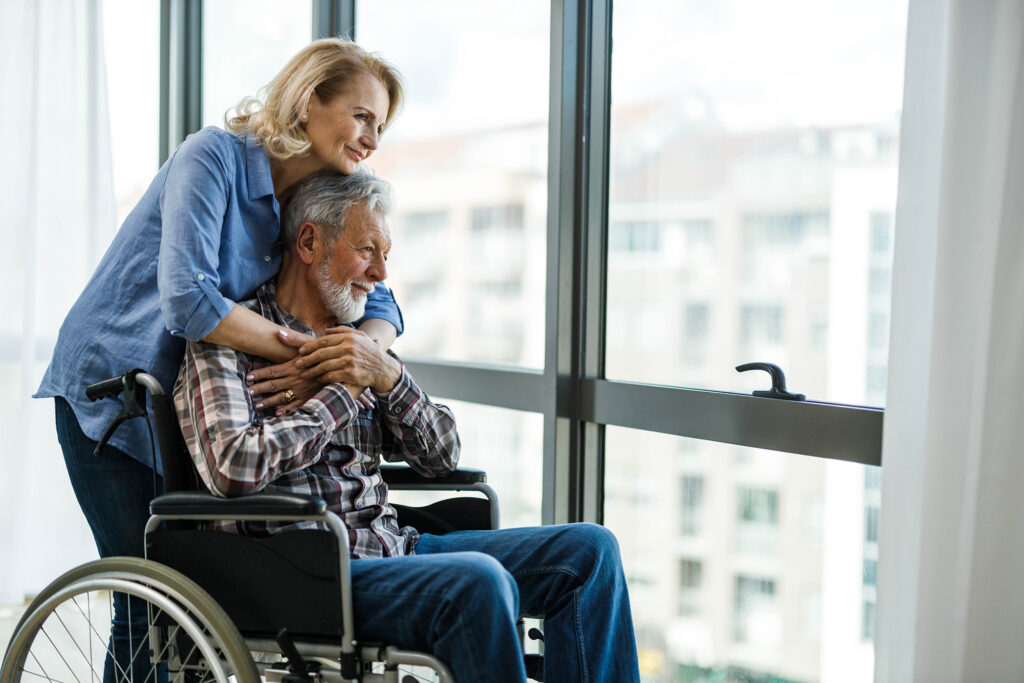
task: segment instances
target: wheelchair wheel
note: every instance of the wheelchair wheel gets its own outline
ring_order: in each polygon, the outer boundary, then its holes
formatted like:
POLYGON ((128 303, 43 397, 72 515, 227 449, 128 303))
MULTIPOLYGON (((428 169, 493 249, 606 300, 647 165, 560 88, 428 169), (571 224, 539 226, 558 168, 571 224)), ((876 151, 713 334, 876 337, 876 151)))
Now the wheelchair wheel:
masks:
POLYGON ((150 683, 215 681, 226 683, 231 676, 239 683, 258 683, 259 677, 246 644, 226 613, 203 589, 182 574, 156 562, 130 557, 112 557, 81 565, 58 578, 33 600, 17 625, 0 669, 0 683, 12 683, 42 678, 51 681, 150 683), (114 596, 147 616, 143 634, 130 638, 131 647, 110 638, 114 596))

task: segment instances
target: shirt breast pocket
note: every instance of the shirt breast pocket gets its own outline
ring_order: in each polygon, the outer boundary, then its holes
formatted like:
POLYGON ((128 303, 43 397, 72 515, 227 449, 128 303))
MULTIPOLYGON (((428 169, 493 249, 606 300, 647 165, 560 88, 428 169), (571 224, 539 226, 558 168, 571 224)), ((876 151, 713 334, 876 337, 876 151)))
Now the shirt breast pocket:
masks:
POLYGON ((368 454, 374 455, 380 452, 382 441, 382 435, 379 421, 375 419, 373 410, 361 410, 357 415, 352 425, 353 436, 356 443, 349 444, 368 454))

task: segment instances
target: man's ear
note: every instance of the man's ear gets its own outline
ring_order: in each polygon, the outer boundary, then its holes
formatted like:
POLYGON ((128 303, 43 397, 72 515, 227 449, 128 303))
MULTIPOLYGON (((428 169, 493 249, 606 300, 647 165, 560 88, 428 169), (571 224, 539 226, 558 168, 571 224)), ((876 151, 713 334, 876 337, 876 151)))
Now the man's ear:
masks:
POLYGON ((296 241, 296 251, 298 256, 303 263, 310 266, 315 260, 318 254, 324 250, 324 246, 319 227, 311 222, 306 222, 301 225, 299 229, 296 241))

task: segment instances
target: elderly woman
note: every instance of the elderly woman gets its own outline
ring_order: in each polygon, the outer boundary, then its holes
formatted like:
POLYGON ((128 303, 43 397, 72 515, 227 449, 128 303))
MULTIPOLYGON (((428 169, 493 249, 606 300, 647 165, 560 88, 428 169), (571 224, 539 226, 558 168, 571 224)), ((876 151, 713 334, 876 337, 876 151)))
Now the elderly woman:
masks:
MULTIPOLYGON (((252 378, 254 400, 281 410, 304 401, 320 388, 316 381, 302 379, 291 361, 308 337, 279 326, 235 303, 252 297, 255 290, 280 269, 280 211, 297 181, 320 170, 332 169, 349 175, 377 149, 381 135, 398 111, 402 97, 401 77, 391 66, 349 41, 325 38, 301 50, 267 86, 263 102, 249 97, 241 102, 225 131, 211 126, 187 138, 164 165, 127 219, 61 327, 54 354, 36 396, 55 398, 57 432, 75 494, 92 529, 100 555, 141 555, 148 500, 159 482, 145 423, 131 420, 115 433, 99 458, 92 455, 99 438, 118 412, 116 401, 89 404, 83 390, 88 384, 138 368, 145 368, 170 390, 182 359, 186 340, 205 340, 279 362, 252 378)), ((388 289, 379 285, 369 297, 361 330, 388 347, 402 328, 401 315, 388 289)), ((125 609, 116 605, 114 640, 123 636, 125 609)))

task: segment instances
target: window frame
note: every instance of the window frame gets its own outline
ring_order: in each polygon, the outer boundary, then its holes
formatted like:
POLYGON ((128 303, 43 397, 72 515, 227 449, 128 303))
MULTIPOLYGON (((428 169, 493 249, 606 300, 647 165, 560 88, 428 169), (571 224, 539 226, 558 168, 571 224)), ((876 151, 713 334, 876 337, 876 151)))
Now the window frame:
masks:
MULTIPOLYGON (((408 368, 431 393, 459 400, 543 414, 543 523, 603 522, 604 466, 604 427, 612 425, 755 448, 881 466, 883 409, 814 401, 794 402, 735 393, 607 380, 604 364, 607 268, 612 0, 551 0, 547 244, 544 365, 543 371, 486 364, 460 363, 423 358, 405 358, 408 368)), ((198 129, 202 107, 202 0, 161 0, 161 164, 187 134, 198 129)), ((356 36, 355 0, 313 0, 312 38, 333 35, 356 36)))

